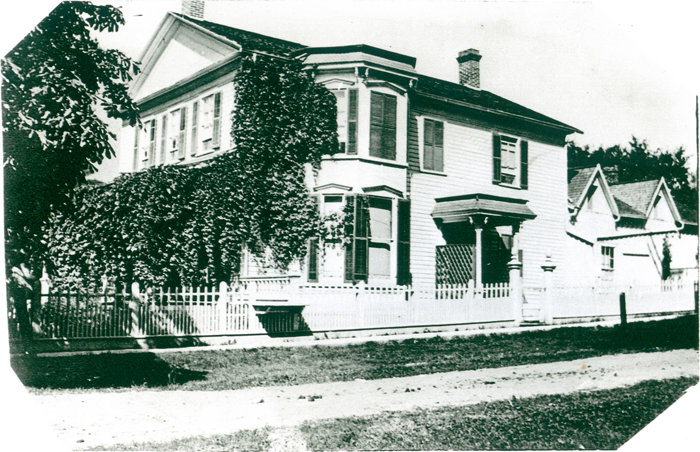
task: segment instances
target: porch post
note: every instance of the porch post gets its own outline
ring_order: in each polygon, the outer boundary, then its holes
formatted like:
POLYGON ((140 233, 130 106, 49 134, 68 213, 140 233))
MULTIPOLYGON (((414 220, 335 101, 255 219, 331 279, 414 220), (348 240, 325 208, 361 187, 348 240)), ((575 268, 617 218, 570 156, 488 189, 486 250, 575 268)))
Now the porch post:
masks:
POLYGON ((483 284, 482 265, 483 256, 482 249, 482 233, 484 224, 484 220, 479 217, 475 217, 471 219, 474 225, 475 235, 475 285, 480 288, 483 284))
POLYGON ((553 324, 553 305, 552 282, 552 273, 556 267, 551 260, 551 253, 547 253, 545 260, 545 263, 541 267, 544 272, 544 283, 545 287, 544 304, 544 322, 548 324, 553 324))
POLYGON ((507 266, 509 273, 509 282, 511 290, 511 294, 513 307, 513 312, 514 322, 516 326, 520 325, 523 320, 523 293, 521 272, 522 264, 519 260, 518 256, 519 240, 518 234, 519 232, 519 224, 516 223, 513 227, 513 240, 511 248, 511 259, 508 263, 507 266))
POLYGON ((50 296, 50 292, 51 282, 46 269, 45 264, 42 268, 42 275, 40 279, 40 306, 44 306, 48 300, 50 296))

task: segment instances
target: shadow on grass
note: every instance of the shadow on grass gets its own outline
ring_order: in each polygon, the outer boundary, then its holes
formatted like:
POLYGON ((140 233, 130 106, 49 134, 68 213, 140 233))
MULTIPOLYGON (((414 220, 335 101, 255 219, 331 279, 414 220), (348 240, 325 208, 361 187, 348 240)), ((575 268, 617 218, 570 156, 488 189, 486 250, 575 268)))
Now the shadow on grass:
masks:
POLYGON ((11 365, 21 381, 25 386, 37 388, 65 389, 90 388, 121 388, 135 386, 156 387, 205 380, 208 372, 173 366, 153 353, 141 352, 120 354, 107 353, 96 355, 81 355, 51 358, 44 358, 28 355, 11 358, 11 365))

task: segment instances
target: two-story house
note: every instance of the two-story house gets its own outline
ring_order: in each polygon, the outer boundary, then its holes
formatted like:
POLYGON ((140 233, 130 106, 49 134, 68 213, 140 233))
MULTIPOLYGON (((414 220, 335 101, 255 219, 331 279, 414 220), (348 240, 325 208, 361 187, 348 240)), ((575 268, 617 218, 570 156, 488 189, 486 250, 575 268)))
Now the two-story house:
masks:
MULTIPOLYGON (((525 285, 541 285, 544 257, 550 254, 553 264, 563 268, 566 251, 567 215, 566 136, 579 130, 480 88, 479 64, 482 56, 473 48, 458 54, 455 69, 459 84, 416 73, 416 58, 363 44, 328 47, 310 47, 171 12, 164 19, 142 55, 143 71, 132 87, 132 95, 141 106, 144 127, 139 130, 123 126, 120 170, 124 172, 138 171, 154 165, 198 163, 230 148, 231 111, 235 94, 232 81, 241 55, 247 53, 301 59, 314 73, 317 81, 337 96, 339 152, 324 158, 318 175, 309 178, 309 192, 318 198, 322 214, 342 211, 349 203, 355 211, 352 242, 347 246, 329 244, 324 251, 311 244, 308 260, 292 271, 299 272, 303 280, 330 283, 365 281, 374 284, 433 285, 437 283, 498 282, 508 280, 507 264, 521 265, 525 285)), ((248 273, 265 271, 250 261, 241 267, 248 273)), ((563 280, 562 271, 554 271, 555 280, 563 280)))
POLYGON ((566 282, 576 285, 653 283, 669 276, 663 274, 663 258, 664 240, 670 252, 670 269, 697 269, 697 236, 684 231, 684 222, 680 215, 667 184, 663 178, 639 182, 608 184, 608 178, 600 165, 590 168, 570 169, 568 189, 570 214, 567 229, 567 253, 569 257, 565 264, 566 282))

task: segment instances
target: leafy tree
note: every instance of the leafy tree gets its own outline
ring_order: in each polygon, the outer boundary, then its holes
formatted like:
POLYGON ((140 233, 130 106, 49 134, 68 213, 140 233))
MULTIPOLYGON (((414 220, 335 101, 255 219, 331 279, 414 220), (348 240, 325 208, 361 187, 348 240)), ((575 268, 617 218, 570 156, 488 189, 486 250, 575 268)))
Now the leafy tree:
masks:
POLYGON ((115 31, 125 22, 121 10, 111 6, 99 6, 86 2, 65 2, 60 4, 2 60, 2 103, 4 155, 6 259, 8 271, 23 262, 37 269, 41 232, 51 210, 61 208, 67 201, 72 189, 104 159, 115 156, 110 141, 114 136, 100 116, 100 108, 110 117, 126 119, 133 124, 138 121, 137 107, 127 95, 127 83, 138 70, 136 64, 119 51, 102 49, 91 33, 95 31, 115 31))
MULTIPOLYGON (((120 10, 111 6, 97 6, 87 2, 65 2, 60 4, 5 56, 1 63, 2 81, 2 120, 4 164, 5 234, 5 253, 9 290, 19 317, 25 319, 27 288, 33 285, 41 263, 42 231, 52 210, 62 208, 68 200, 72 189, 105 158, 115 156, 110 141, 114 136, 100 117, 100 108, 108 117, 125 119, 133 124, 138 121, 137 107, 127 95, 127 83, 138 70, 137 65, 119 51, 102 49, 92 35, 93 31, 115 31, 125 22, 120 10)), ((24 336, 28 335, 29 325, 23 325, 24 336)))
POLYGON ((101 276, 127 284, 134 280, 156 286, 198 285, 230 280, 239 273, 240 254, 244 245, 260 256, 269 248, 275 264, 282 269, 305 255, 308 239, 322 233, 322 222, 317 208, 308 193, 307 178, 320 165, 321 157, 337 149, 335 97, 303 70, 299 62, 267 58, 244 57, 234 81, 236 94, 232 134, 236 146, 232 151, 217 156, 202 167, 162 166, 119 177, 110 185, 81 187, 72 199, 71 208, 54 214, 45 235, 53 274, 67 282, 82 286, 99 284, 101 276))
POLYGON ((606 148, 600 147, 596 149, 592 149, 588 146, 581 147, 572 142, 567 143, 569 168, 588 167, 600 164, 606 172, 610 183, 625 183, 656 179, 664 177, 673 195, 675 201, 684 218, 690 220, 697 221, 698 195, 697 176, 689 170, 687 166, 688 158, 685 154, 685 149, 681 147, 672 151, 651 150, 645 140, 641 141, 633 136, 627 147, 616 145, 606 148))

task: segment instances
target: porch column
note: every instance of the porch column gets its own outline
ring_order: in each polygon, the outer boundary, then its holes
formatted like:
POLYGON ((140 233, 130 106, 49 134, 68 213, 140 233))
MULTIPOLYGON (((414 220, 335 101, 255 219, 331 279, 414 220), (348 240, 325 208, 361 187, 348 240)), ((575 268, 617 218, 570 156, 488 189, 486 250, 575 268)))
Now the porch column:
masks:
POLYGON ((475 222, 475 262, 476 266, 475 273, 475 282, 477 286, 482 286, 483 282, 482 271, 482 260, 483 256, 482 251, 482 235, 483 225, 479 222, 475 222))

